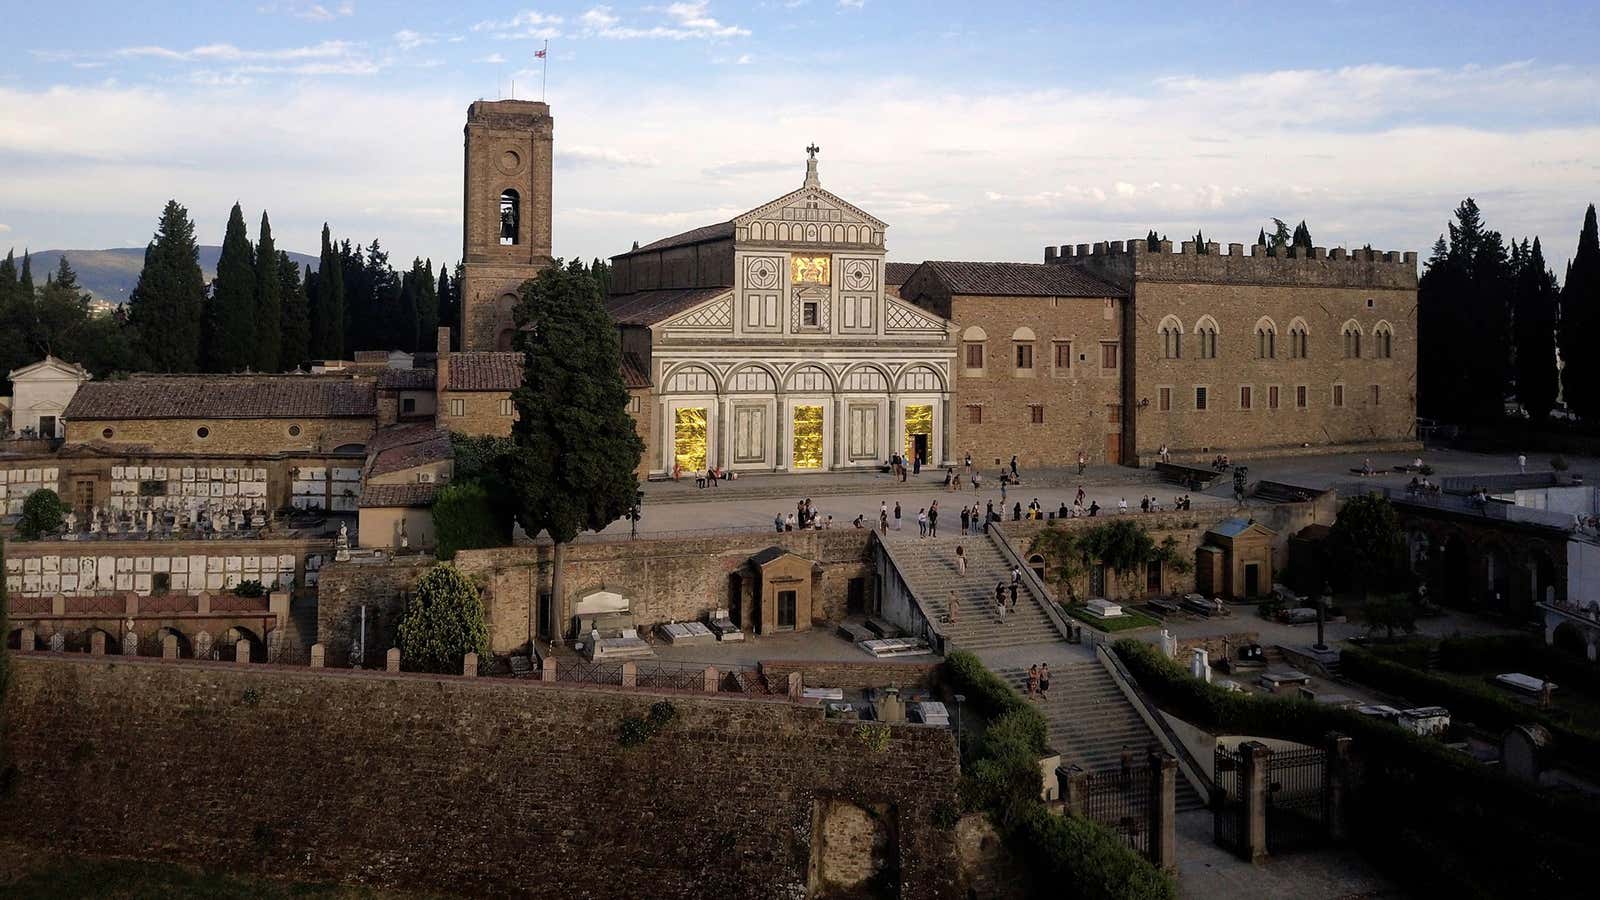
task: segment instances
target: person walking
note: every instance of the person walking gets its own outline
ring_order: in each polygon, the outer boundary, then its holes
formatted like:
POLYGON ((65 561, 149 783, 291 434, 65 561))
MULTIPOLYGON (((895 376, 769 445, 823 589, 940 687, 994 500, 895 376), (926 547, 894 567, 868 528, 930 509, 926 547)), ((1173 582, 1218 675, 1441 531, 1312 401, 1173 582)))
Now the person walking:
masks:
POLYGON ((960 513, 960 535, 965 536, 969 535, 969 527, 971 518, 969 509, 965 506, 963 506, 960 513))
POLYGON ((1526 474, 1526 463, 1527 459, 1525 453, 1519 452, 1517 459, 1520 474, 1526 474))
POLYGON ((1042 699, 1049 699, 1047 697, 1050 684, 1050 673, 1047 662, 1041 662, 1039 676, 1039 692, 1042 699))
POLYGON ((1009 586, 1009 603, 1011 612, 1015 612, 1018 598, 1019 582, 1013 581, 1009 586))
POLYGON ((1002 476, 1000 487, 1001 498, 1002 506, 1007 501, 1007 482, 1002 476))
POLYGON ((982 479, 981 473, 974 471, 971 476, 971 481, 972 487, 975 493, 981 489, 982 479))
POLYGON ((776 532, 781 533, 784 531, 784 522, 783 515, 781 512, 775 515, 774 524, 776 532))
POLYGON ((923 538, 927 538, 927 513, 925 508, 920 508, 917 519, 919 527, 919 537, 923 538))
POLYGON ((1086 497, 1086 493, 1084 487, 1080 484, 1077 489, 1075 496, 1074 505, 1079 507, 1083 507, 1086 497))
POLYGON ((880 509, 879 526, 880 534, 886 537, 888 530, 888 517, 886 509, 881 507, 880 509))
POLYGON ((1018 465, 1018 456, 1012 455, 1009 465, 1011 477, 1014 482, 1018 479, 1019 474, 1018 465))
POLYGON ((1077 456, 1077 470, 1080 475, 1084 473, 1087 463, 1086 455, 1081 449, 1077 456))
POLYGON ((929 508, 928 525, 930 537, 937 537, 937 528, 938 512, 937 501, 933 501, 929 508))
POLYGON ((972 461, 972 457, 970 451, 965 454, 964 465, 969 475, 972 471, 973 464, 972 461))
POLYGON ((957 623, 959 611, 959 596, 957 592, 953 590, 950 593, 948 605, 948 620, 949 624, 954 625, 957 623))
POLYGON ((1026 681, 1026 694, 1031 701, 1037 693, 1040 685, 1040 673, 1037 663, 1028 670, 1026 681))
POLYGON ((900 502, 898 500, 894 507, 893 516, 894 529, 898 532, 902 530, 902 511, 900 502))
POLYGON ((1150 510, 1150 500, 1148 496, 1142 496, 1140 506, 1142 512, 1148 513, 1150 510))
POLYGON ((967 572, 967 560, 964 554, 964 546, 958 545, 955 552, 956 556, 956 567, 959 576, 964 577, 967 572))
POLYGON ((1003 582, 997 582, 994 593, 994 600, 997 614, 1003 624, 1005 620, 1005 586, 1003 582))

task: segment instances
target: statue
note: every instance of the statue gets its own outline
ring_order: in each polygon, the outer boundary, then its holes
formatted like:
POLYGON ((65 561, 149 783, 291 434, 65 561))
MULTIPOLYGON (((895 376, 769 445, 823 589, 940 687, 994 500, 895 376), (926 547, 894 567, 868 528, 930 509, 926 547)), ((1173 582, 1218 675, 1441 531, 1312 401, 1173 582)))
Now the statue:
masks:
POLYGON ((347 523, 341 522, 335 543, 335 561, 346 561, 350 559, 348 530, 347 523))
POLYGON ((99 510, 97 508, 90 514, 88 526, 90 534, 98 534, 101 530, 101 524, 99 516, 99 510))
POLYGON ((77 528, 77 517, 75 513, 69 509, 64 516, 64 537, 68 540, 76 540, 78 535, 77 528))
POLYGON ((407 523, 405 518, 401 518, 399 528, 400 549, 403 551, 409 549, 409 539, 407 529, 407 523))
POLYGON ((153 511, 147 508, 143 514, 143 531, 147 534, 151 533, 154 528, 154 516, 153 511))

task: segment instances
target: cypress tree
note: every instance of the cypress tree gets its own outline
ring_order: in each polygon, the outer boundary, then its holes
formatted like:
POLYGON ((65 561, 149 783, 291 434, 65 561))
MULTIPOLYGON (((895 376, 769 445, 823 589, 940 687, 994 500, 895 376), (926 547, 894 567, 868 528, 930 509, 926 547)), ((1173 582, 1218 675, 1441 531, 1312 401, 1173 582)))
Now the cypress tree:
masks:
POLYGON ((0 265, 0 391, 9 396, 11 389, 7 375, 12 370, 26 364, 27 353, 25 340, 26 322, 18 297, 20 289, 14 251, 9 251, 0 265))
POLYGON ((31 254, 26 248, 21 267, 21 272, 19 282, 19 287, 21 298, 26 301, 31 302, 35 295, 35 285, 31 271, 31 254))
POLYGON ((279 360, 277 366, 277 371, 289 371, 299 366, 309 358, 310 323, 306 286, 302 284, 299 266, 289 256, 287 252, 279 251, 277 261, 281 303, 279 360))
POLYGON ((1554 273, 1547 268, 1539 239, 1535 237, 1530 248, 1525 238, 1520 254, 1515 295, 1514 326, 1517 396, 1531 422, 1540 423, 1546 419, 1556 400, 1558 381, 1555 353, 1558 293, 1554 273))
POLYGON ((322 235, 322 249, 320 263, 316 278, 316 293, 311 298, 309 319, 311 328, 310 353, 314 359, 339 359, 344 352, 345 285, 340 256, 332 242, 329 226, 325 223, 322 235))
POLYGON ((1600 422, 1600 355, 1595 352, 1592 339, 1600 319, 1600 231, 1597 227, 1596 208, 1591 203, 1587 209, 1576 250, 1560 298, 1560 343, 1563 368, 1561 379, 1562 395, 1569 409, 1590 423, 1600 422))
POLYGON ((255 335, 256 297, 257 281, 253 249, 248 239, 240 205, 236 203, 230 212, 211 296, 206 307, 202 357, 206 371, 217 372, 239 371, 250 366, 256 361, 255 335))
POLYGON ((462 349, 462 345, 464 326, 464 293, 465 277, 463 260, 458 260, 452 272, 452 292, 451 296, 452 326, 451 347, 454 352, 462 349))
POLYGON ((253 365, 258 372, 280 372, 283 286, 280 258, 276 250, 267 213, 263 211, 254 259, 256 288, 255 335, 256 350, 253 365))
POLYGON ((391 317, 392 322, 390 347, 408 352, 414 352, 417 345, 417 330, 419 315, 417 265, 402 275, 396 313, 391 317))
POLYGON ((1263 227, 1258 233, 1257 246, 1263 246, 1267 244, 1267 238, 1263 227))
MULTIPOLYGON (((438 279, 437 295, 438 309, 438 326, 443 327, 451 327, 453 332, 455 324, 452 302, 453 283, 447 265, 441 264, 438 279)), ((436 337, 429 340, 427 349, 432 350, 436 348, 436 337)))
POLYGON ((531 537, 547 530, 553 542, 552 590, 558 622, 565 621, 564 550, 581 530, 601 530, 635 505, 637 485, 635 470, 644 448, 628 412, 629 397, 620 375, 620 346, 595 284, 577 262, 566 266, 559 260, 525 284, 513 317, 518 328, 515 345, 525 356, 523 383, 512 395, 519 417, 513 426, 513 449, 505 457, 504 470, 516 519, 531 537))
POLYGON ((205 306, 205 287, 192 223, 185 208, 173 200, 168 200, 153 241, 148 245, 143 268, 128 305, 130 320, 136 328, 137 351, 153 370, 165 372, 194 372, 199 366, 201 322, 205 306))
POLYGON ((1511 367, 1510 308, 1506 300, 1513 287, 1507 250, 1500 234, 1484 227, 1481 212, 1472 197, 1460 203, 1448 228, 1449 240, 1437 242, 1419 286, 1419 403, 1424 414, 1454 423, 1493 422, 1502 417, 1511 367))
POLYGON ((1293 233, 1291 242, 1294 247, 1309 250, 1313 248, 1312 239, 1305 221, 1303 220, 1296 227, 1293 233))
POLYGON ((440 320, 438 291, 434 281, 431 259, 413 265, 417 270, 417 351, 425 352, 435 349, 437 330, 440 320))

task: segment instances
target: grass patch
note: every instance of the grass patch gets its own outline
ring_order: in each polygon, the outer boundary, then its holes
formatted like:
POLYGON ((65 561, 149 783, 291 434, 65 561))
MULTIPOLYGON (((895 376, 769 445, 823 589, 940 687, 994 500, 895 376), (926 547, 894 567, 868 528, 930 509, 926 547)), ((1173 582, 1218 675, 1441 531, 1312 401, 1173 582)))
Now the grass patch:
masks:
POLYGON ((1114 633, 1158 625, 1158 621, 1150 616, 1126 606, 1123 607, 1123 616, 1107 619, 1096 615, 1085 606, 1060 606, 1061 610, 1066 614, 1099 630, 1110 633, 1114 633))

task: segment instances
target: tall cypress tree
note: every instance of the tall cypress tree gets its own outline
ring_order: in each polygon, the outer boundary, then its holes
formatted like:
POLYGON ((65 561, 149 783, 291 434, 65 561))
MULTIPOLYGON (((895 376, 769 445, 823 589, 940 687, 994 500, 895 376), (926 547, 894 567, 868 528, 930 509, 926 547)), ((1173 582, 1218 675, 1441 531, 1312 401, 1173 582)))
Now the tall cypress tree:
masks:
POLYGON ((1558 292, 1554 273, 1547 268, 1539 239, 1535 237, 1530 247, 1525 238, 1522 247, 1515 294, 1514 329, 1517 391, 1519 400, 1533 423, 1544 422, 1555 403, 1558 385, 1555 352, 1558 292))
POLYGON ((435 349, 437 329, 440 323, 438 290, 435 283, 431 259, 422 262, 418 271, 418 320, 417 352, 427 352, 435 349))
POLYGON ((408 352, 414 352, 417 345, 418 305, 418 290, 417 265, 402 274, 396 313, 392 316, 393 323, 390 332, 392 348, 408 352))
POLYGON ((13 251, 9 251, 0 265, 0 391, 8 395, 12 392, 7 375, 12 370, 29 363, 26 339, 27 318, 23 307, 19 300, 20 288, 18 273, 13 251))
POLYGON ((255 333, 256 351, 253 364, 256 371, 267 372, 280 371, 282 328, 283 279, 280 259, 275 246, 267 213, 263 210, 254 261, 256 288, 255 333))
POLYGON ((325 222, 322 234, 322 249, 320 263, 316 278, 316 293, 311 298, 309 319, 311 327, 310 352, 312 357, 320 359, 337 359, 342 357, 344 349, 345 300, 344 291, 345 285, 340 256, 333 244, 329 227, 325 222))
POLYGON ((277 262, 281 302, 279 361, 277 365, 277 371, 289 371, 299 366, 309 358, 310 324, 306 287, 302 284, 299 266, 289 256, 287 252, 278 251, 277 262))
POLYGON ((238 371, 253 365, 256 360, 255 329, 257 279, 254 261, 254 251, 248 239, 240 205, 236 203, 230 212, 211 296, 206 308, 202 353, 204 369, 213 372, 238 371))
POLYGON ((1309 250, 1313 248, 1312 239, 1306 223, 1303 219, 1295 228, 1292 237, 1291 242, 1294 247, 1309 250))
POLYGON ((1597 226, 1596 207, 1592 203, 1587 208, 1576 251, 1570 264, 1560 300, 1560 344, 1563 367, 1561 379, 1562 395, 1569 409, 1590 423, 1600 422, 1600 355, 1595 352, 1593 338, 1600 323, 1600 230, 1597 226))
POLYGON ((1425 414, 1455 423, 1492 422, 1502 417, 1511 368, 1510 309, 1506 299, 1513 289, 1508 254, 1501 234, 1485 227, 1481 212, 1472 197, 1460 203, 1448 228, 1449 240, 1437 242, 1419 286, 1419 403, 1425 414))
POLYGON ((153 370, 165 372, 193 372, 199 368, 201 327, 205 304, 205 287, 192 223, 185 208, 173 200, 169 200, 163 211, 158 229, 146 252, 143 268, 128 304, 130 321, 136 328, 137 349, 141 357, 153 370))
POLYGON ((31 271, 31 254, 26 248, 22 262, 19 288, 22 299, 31 302, 35 294, 35 285, 31 271))

